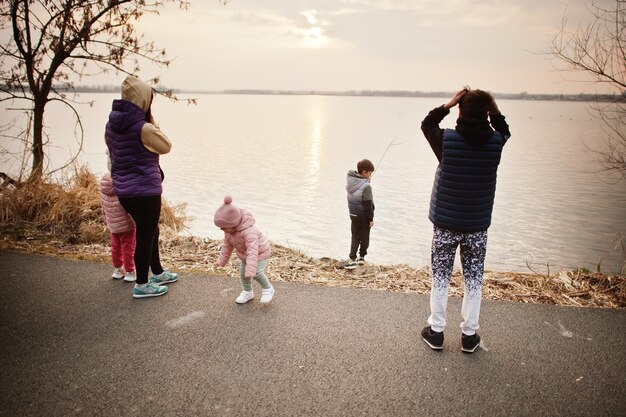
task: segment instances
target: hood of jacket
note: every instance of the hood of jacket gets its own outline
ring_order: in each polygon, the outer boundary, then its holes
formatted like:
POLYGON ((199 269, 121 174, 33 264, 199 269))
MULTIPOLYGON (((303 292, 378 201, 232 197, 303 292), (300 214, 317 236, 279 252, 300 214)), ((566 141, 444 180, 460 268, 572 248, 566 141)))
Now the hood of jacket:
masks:
POLYGON ((113 131, 119 133, 126 132, 134 125, 139 122, 145 122, 146 113, 135 104, 129 101, 117 99, 113 101, 112 110, 109 116, 108 127, 113 131))
POLYGON ((116 132, 125 132, 132 126, 138 122, 146 120, 146 113, 150 107, 152 99, 152 88, 134 76, 128 76, 122 84, 122 98, 113 101, 112 110, 109 116, 109 127, 116 132))
POLYGON ((464 139, 473 144, 483 144, 489 141, 494 131, 491 127, 490 122, 486 120, 458 117, 455 129, 464 139))
POLYGON ((122 82, 122 89, 121 93, 122 99, 130 102, 138 106, 145 113, 150 107, 153 95, 152 88, 147 84, 133 76, 129 76, 122 82))
POLYGON ((242 231, 254 225, 255 224, 255 220, 252 214, 248 211, 244 209, 240 209, 242 214, 240 223, 235 227, 235 231, 238 232, 242 231))
POLYGON ((359 174, 353 170, 349 170, 347 174, 347 182, 346 189, 348 193, 352 194, 362 187, 364 183, 368 182, 368 179, 359 174))

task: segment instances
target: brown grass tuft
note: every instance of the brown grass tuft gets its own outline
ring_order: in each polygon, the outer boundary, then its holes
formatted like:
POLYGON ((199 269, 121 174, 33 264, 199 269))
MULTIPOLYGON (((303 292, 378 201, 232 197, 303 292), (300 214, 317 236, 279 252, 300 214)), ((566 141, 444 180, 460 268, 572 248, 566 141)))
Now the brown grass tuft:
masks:
MULTIPOLYGON (((73 175, 61 183, 31 182, 22 183, 15 187, 0 188, 0 225, 5 233, 11 233, 15 236, 31 233, 48 233, 57 239, 70 243, 91 243, 108 244, 110 236, 105 224, 101 207, 99 187, 100 180, 86 166, 74 170, 73 175), (20 227, 10 227, 16 224, 20 227)), ((162 206, 161 227, 166 235, 179 233, 184 227, 186 219, 184 215, 184 205, 171 207, 164 201, 162 206)))

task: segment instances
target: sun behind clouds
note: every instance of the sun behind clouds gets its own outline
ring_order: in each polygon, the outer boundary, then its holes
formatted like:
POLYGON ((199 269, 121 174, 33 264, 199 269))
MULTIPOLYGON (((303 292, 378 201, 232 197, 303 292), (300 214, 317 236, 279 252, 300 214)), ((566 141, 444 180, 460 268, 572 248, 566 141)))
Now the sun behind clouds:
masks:
POLYGON ((305 29, 300 29, 300 33, 303 38, 303 46, 315 49, 329 45, 330 39, 325 33, 326 31, 325 27, 330 24, 326 21, 320 21, 317 17, 317 10, 308 10, 300 12, 306 19, 310 27, 305 29))
POLYGON ((303 32, 304 38, 303 46, 310 48, 319 48, 327 45, 330 41, 328 37, 324 34, 325 30, 324 28, 315 26, 303 32))

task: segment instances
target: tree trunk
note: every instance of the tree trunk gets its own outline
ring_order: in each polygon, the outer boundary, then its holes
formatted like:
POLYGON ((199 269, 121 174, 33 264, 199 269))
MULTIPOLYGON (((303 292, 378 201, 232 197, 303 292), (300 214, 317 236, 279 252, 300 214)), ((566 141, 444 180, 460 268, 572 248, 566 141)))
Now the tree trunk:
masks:
POLYGON ((33 111, 33 133, 32 152, 33 160, 31 173, 28 181, 38 181, 42 179, 43 173, 44 156, 43 141, 43 118, 45 106, 45 100, 37 97, 35 97, 35 103, 33 111))

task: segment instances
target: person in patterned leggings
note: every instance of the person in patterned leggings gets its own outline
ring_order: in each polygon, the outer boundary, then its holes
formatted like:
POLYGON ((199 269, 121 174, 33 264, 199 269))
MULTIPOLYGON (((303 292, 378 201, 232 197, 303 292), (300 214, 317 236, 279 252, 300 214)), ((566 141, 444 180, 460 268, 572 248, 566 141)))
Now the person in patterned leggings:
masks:
POLYGON ((468 353, 474 352, 480 344, 481 339, 478 335, 484 265, 487 246, 487 230, 490 226, 495 193, 497 172, 503 147, 510 136, 509 128, 492 95, 486 91, 463 88, 448 103, 432 110, 422 122, 421 128, 439 162, 435 175, 430 204, 429 217, 434 226, 431 254, 432 284, 430 296, 430 315, 427 320, 428 326, 421 331, 422 338, 433 350, 442 350, 444 345, 444 328, 446 324, 448 293, 457 247, 459 247, 465 285, 461 313, 463 320, 461 324, 461 351, 468 353), (454 129, 440 129, 439 124, 458 103, 459 115, 454 129))

